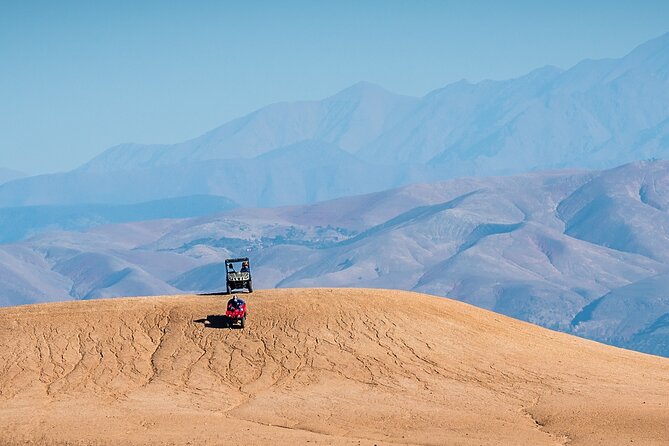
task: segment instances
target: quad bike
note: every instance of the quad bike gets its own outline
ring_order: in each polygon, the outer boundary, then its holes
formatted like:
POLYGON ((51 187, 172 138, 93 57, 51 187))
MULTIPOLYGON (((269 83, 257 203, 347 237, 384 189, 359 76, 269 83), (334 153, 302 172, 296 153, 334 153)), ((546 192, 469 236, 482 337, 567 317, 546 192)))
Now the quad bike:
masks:
POLYGON ((247 310, 247 306, 245 302, 240 299, 235 307, 231 300, 228 304, 225 315, 229 325, 238 325, 242 328, 245 328, 246 319, 248 311, 247 310))

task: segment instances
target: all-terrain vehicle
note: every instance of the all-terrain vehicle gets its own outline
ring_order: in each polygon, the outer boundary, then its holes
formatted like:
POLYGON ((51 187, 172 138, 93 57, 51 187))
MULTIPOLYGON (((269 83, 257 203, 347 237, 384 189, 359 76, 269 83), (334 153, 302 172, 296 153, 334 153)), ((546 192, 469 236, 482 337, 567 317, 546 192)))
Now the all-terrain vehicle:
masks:
POLYGON ((249 293, 253 292, 252 280, 248 257, 241 258, 227 259, 225 261, 226 275, 226 288, 227 294, 231 294, 233 290, 247 289, 249 293), (239 269, 235 268, 239 265, 239 269))
POLYGON ((225 315, 227 320, 227 326, 238 325, 242 328, 246 327, 245 326, 247 314, 248 312, 246 303, 242 300, 234 296, 232 300, 231 298, 228 302, 225 315))

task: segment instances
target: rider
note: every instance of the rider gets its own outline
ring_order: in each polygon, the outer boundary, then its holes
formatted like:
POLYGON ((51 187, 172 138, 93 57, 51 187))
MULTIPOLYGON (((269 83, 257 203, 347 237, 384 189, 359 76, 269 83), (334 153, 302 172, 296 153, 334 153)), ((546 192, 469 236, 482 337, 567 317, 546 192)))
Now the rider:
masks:
POLYGON ((237 310, 241 308, 244 303, 243 299, 239 299, 236 295, 233 295, 232 299, 229 300, 227 305, 229 309, 233 310, 237 310))
POLYGON ((242 264, 240 272, 249 272, 249 263, 248 261, 244 261, 242 264))

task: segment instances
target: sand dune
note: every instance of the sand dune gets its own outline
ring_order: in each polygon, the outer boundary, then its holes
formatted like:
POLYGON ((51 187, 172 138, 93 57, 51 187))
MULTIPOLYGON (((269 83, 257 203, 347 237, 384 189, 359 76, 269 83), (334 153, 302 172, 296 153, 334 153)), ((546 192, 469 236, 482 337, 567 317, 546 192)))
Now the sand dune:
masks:
POLYGON ((0 309, 0 444, 311 444, 556 445, 667 444, 669 440, 669 361, 557 333, 450 300, 400 291, 311 289, 261 291, 248 296, 251 312, 246 330, 219 328, 225 296, 185 296, 138 298, 35 305, 0 309))

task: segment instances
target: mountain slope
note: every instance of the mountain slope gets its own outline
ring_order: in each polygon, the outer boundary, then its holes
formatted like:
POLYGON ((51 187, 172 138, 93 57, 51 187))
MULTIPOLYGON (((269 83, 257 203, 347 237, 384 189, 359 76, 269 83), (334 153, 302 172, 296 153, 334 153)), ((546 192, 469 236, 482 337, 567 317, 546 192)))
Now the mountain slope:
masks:
POLYGON ((0 169, 0 184, 1 184, 26 176, 26 174, 11 169, 1 168, 0 169))
POLYGON ((179 296, 56 304, 0 309, 0 434, 3 444, 42 443, 116 444, 121 439, 126 444, 219 444, 224 437, 226 444, 302 444, 308 442, 331 444, 533 444, 537 445, 660 444, 666 440, 668 360, 613 348, 540 328, 453 301, 406 292, 320 289, 266 291, 248 296, 251 313, 245 330, 219 329, 224 297, 179 296))
POLYGON ((669 196, 667 192, 669 184, 669 162, 636 162, 614 169, 585 184, 559 205, 557 211, 565 223, 565 234, 583 240, 626 252, 637 253, 666 263, 669 258, 669 240, 657 234, 669 234, 669 196))
POLYGON ((267 152, 308 140, 315 140, 339 146, 346 151, 354 151, 375 138, 387 129, 395 125, 408 109, 415 103, 416 99, 391 93, 375 85, 361 82, 321 101, 316 101, 274 104, 223 125, 195 139, 174 145, 146 145, 126 144, 109 149, 83 166, 78 170, 105 172, 171 165, 189 162, 223 159, 252 158, 267 152))
MULTIPOLYGON (((654 331, 669 314, 669 294, 666 290, 669 285, 669 274, 660 274, 614 290, 584 307, 575 317, 571 323, 574 328, 574 332, 582 336, 606 340, 607 342, 621 345, 627 342, 638 342, 641 334, 645 331, 654 331), (639 332, 639 327, 644 327, 643 331, 639 332), (630 340, 635 337, 634 341, 630 340)), ((660 342, 656 345, 647 347, 647 352, 660 352, 667 348, 666 342, 660 342)))

